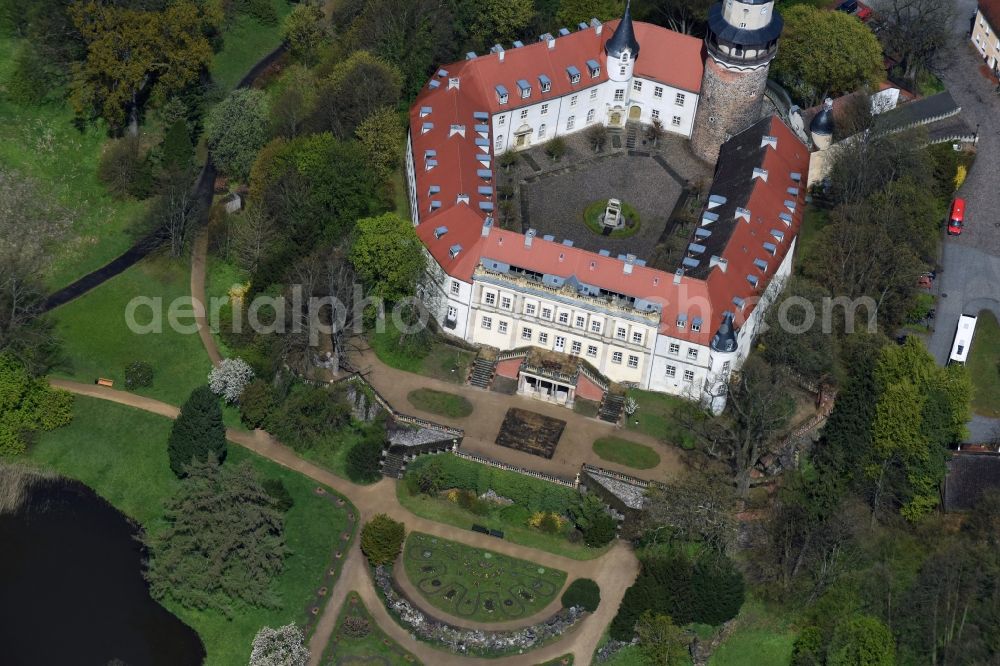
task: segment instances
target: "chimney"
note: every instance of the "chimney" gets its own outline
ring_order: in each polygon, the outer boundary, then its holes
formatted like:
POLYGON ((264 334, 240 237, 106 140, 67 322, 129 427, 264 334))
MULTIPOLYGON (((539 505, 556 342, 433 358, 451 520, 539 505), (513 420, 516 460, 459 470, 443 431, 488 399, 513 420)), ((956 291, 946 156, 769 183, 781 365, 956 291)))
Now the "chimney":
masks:
POLYGON ((503 62, 505 57, 505 51, 503 47, 498 43, 491 48, 491 52, 496 53, 500 62, 503 62))
POLYGON ((682 268, 678 268, 674 273, 673 282, 674 285, 680 285, 681 281, 684 274, 684 270, 682 268))
POLYGON ((532 243, 533 239, 537 233, 535 229, 530 229, 525 233, 524 247, 528 248, 532 247, 532 243))
POLYGON ((629 275, 632 273, 636 258, 636 256, 629 253, 626 257, 624 264, 623 271, 625 275, 629 275))
POLYGON ((487 216, 484 221, 481 234, 483 238, 489 237, 491 229, 493 225, 494 221, 493 217, 487 216))
POLYGON ((596 35, 601 35, 603 30, 603 25, 601 21, 596 18, 592 18, 590 24, 594 28, 596 35))

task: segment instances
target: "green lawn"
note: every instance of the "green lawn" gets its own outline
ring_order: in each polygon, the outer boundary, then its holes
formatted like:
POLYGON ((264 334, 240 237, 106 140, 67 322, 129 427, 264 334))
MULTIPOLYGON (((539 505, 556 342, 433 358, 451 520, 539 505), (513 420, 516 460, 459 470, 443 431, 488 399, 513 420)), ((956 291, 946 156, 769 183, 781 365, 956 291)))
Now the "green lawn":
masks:
POLYGON ((460 543, 414 531, 407 538, 403 552, 404 573, 424 599, 434 607, 454 616, 478 622, 502 622, 527 617, 543 609, 559 594, 566 580, 566 572, 542 567, 535 563, 472 547, 460 543))
POLYGON ((814 207, 807 207, 805 211, 802 225, 796 241, 796 254, 794 261, 797 268, 802 266, 809 262, 811 254, 817 245, 819 233, 828 223, 829 215, 827 211, 820 210, 814 207))
POLYGON ((593 444, 593 450, 601 458, 608 461, 628 466, 637 469, 650 469, 656 467, 660 462, 660 457, 651 447, 612 436, 597 439, 593 444))
POLYGON ((397 497, 402 505, 417 516, 465 529, 471 529, 473 524, 479 524, 491 529, 504 530, 506 540, 522 545, 578 560, 590 560, 601 556, 607 552, 607 547, 598 549, 586 547, 582 544, 572 544, 560 535, 547 534, 531 527, 505 520, 500 512, 494 512, 490 515, 476 515, 449 501, 420 494, 411 495, 406 488, 404 483, 397 483, 397 497))
POLYGON ((16 40, 0 36, 0 167, 13 169, 38 181, 43 195, 55 200, 67 210, 72 222, 69 237, 53 249, 53 265, 44 278, 49 287, 56 289, 101 266, 120 254, 132 244, 134 231, 147 210, 147 202, 119 201, 110 196, 97 178, 98 162, 107 138, 107 129, 102 123, 88 124, 81 132, 73 124, 74 114, 67 104, 53 104, 35 107, 20 107, 5 99, 3 91, 12 63, 16 40))
POLYGON ((384 363, 394 368, 462 385, 467 378, 475 353, 452 346, 440 340, 435 340, 426 354, 414 354, 399 344, 399 333, 392 324, 391 320, 387 320, 383 331, 369 333, 369 342, 377 357, 384 363))
MULTIPOLYGON (((226 261, 210 252, 207 258, 205 291, 206 307, 211 309, 214 298, 220 303, 228 303, 228 295, 231 288, 235 285, 245 284, 248 280, 246 273, 233 264, 226 261)), ((231 351, 219 333, 213 329, 213 337, 223 357, 228 357, 232 355, 231 351)))
POLYGON ((223 48, 213 56, 212 71, 212 78, 222 91, 232 90, 255 63, 281 43, 281 21, 291 10, 291 4, 285 0, 271 0, 279 19, 274 25, 265 25, 245 14, 237 14, 223 30, 223 48))
MULTIPOLYGON (((86 483, 120 510, 151 530, 162 528, 162 504, 180 484, 169 469, 165 444, 171 425, 168 419, 97 399, 76 397, 74 420, 69 426, 43 434, 29 453, 30 460, 38 465, 86 483)), ((199 633, 208 652, 207 665, 244 666, 247 662, 251 640, 262 625, 279 626, 293 621, 303 625, 307 619, 306 610, 330 563, 332 551, 340 544, 339 536, 347 527, 345 509, 334 506, 328 499, 314 495, 315 482, 230 443, 227 465, 249 460, 262 478, 280 478, 291 493, 295 503, 286 516, 286 539, 290 552, 276 586, 282 601, 281 609, 241 608, 230 621, 217 612, 187 610, 171 602, 166 606, 199 633)))
MULTIPOLYGON (((152 365, 154 373, 153 386, 135 391, 176 405, 184 402, 193 388, 206 383, 211 364, 196 332, 182 333, 172 330, 167 313, 173 299, 190 296, 189 263, 186 258, 177 260, 159 256, 147 259, 92 291, 54 311, 58 332, 63 340, 67 366, 60 374, 84 382, 93 382, 98 376, 114 379, 115 387, 124 389, 124 369, 132 361, 145 361, 152 365), (140 296, 160 300, 157 309, 162 312, 162 332, 142 334, 132 333, 126 322, 126 307, 132 299, 140 296)), ((146 324, 152 322, 151 307, 140 307, 135 313, 135 323, 146 324)), ((193 328, 193 317, 178 318, 179 323, 193 328)))
POLYGON ((350 479, 346 469, 348 453, 355 444, 363 439, 363 434, 360 429, 354 426, 348 426, 323 438, 310 448, 303 448, 297 451, 301 457, 315 463, 342 478, 350 480, 354 483, 359 483, 350 479))
POLYGON ((628 394, 638 403, 638 410, 630 417, 625 415, 625 425, 628 430, 634 430, 686 449, 694 448, 694 439, 677 421, 674 415, 674 409, 687 407, 686 401, 682 398, 665 394, 631 389, 628 394))
POLYGON ((454 418, 460 418, 470 416, 474 409, 472 403, 463 396, 445 392, 422 388, 410 392, 407 397, 411 405, 420 410, 434 414, 454 418))
POLYGON ((376 663, 385 666, 405 666, 422 663, 386 635, 377 625, 358 594, 352 591, 348 595, 338 617, 336 628, 324 652, 322 663, 331 665, 376 663), (368 623, 369 633, 362 637, 356 637, 344 632, 344 623, 350 617, 360 618, 368 623))
POLYGON ((974 385, 973 408, 977 414, 988 417, 1000 417, 1000 327, 995 316, 989 310, 979 313, 977 325, 968 360, 968 368, 974 385))
POLYGON ((709 661, 709 666, 756 666, 763 664, 778 666, 790 664, 792 649, 796 634, 790 627, 789 619, 777 614, 759 601, 750 599, 745 603, 736 620, 737 628, 719 647, 713 654, 709 661))

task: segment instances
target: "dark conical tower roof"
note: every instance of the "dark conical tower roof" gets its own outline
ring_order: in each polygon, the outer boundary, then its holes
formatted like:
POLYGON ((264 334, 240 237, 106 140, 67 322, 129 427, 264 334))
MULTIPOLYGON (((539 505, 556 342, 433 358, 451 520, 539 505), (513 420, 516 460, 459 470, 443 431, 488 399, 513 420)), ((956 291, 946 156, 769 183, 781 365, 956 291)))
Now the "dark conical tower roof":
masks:
POLYGON ((632 20, 629 0, 626 5, 625 12, 622 19, 611 38, 608 41, 605 46, 606 55, 610 58, 619 58, 625 49, 630 49, 632 58, 637 58, 639 54, 640 46, 635 36, 634 28, 632 20))
POLYGON ((828 97, 824 103, 823 107, 815 116, 811 122, 809 128, 811 133, 828 136, 833 135, 834 131, 833 100, 828 97))
POLYGON ((711 350, 718 352, 734 352, 737 348, 737 343, 735 331, 733 324, 733 316, 731 312, 725 312, 723 320, 717 332, 711 342, 711 350))

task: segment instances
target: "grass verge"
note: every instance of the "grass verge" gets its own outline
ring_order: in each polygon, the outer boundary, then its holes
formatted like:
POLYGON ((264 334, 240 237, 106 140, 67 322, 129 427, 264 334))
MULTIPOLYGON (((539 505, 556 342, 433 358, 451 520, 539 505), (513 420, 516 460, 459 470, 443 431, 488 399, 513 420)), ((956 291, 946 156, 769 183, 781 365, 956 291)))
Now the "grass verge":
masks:
MULTIPOLYGON (((154 373, 153 385, 134 392, 178 405, 182 404, 194 388, 206 383, 211 364, 193 325, 193 317, 181 316, 176 319, 191 332, 178 332, 169 323, 168 311, 173 301, 190 295, 188 261, 156 256, 145 260, 90 292, 54 311, 58 332, 63 341, 67 364, 60 374, 82 382, 93 382, 98 376, 113 379, 116 387, 124 389, 124 370, 132 361, 145 361, 152 366, 154 373), (126 320, 127 306, 135 297, 144 297, 146 304, 134 310, 135 323, 145 325, 155 322, 154 313, 160 314, 160 332, 138 333, 131 331, 126 320)), ((186 306, 182 311, 191 312, 186 306)))
POLYGON ((379 360, 393 368, 457 384, 463 384, 467 378, 475 353, 454 347, 436 338, 427 352, 417 353, 400 343, 400 333, 388 319, 383 331, 369 334, 369 343, 379 360))
POLYGON ((407 395, 407 399, 413 407, 426 412, 452 418, 462 418, 471 415, 474 410, 472 403, 463 396, 429 389, 422 388, 412 391, 407 395))
POLYGON ((593 450, 601 459, 638 469, 650 469, 656 467, 660 462, 660 457, 651 447, 616 437, 611 436, 598 439, 593 444, 593 450))
POLYGON ((271 0, 278 20, 272 24, 265 24, 243 13, 238 13, 225 28, 223 34, 224 39, 223 48, 214 55, 211 70, 213 80, 220 89, 225 92, 232 90, 253 65, 281 43, 281 25, 284 18, 291 10, 291 4, 285 0, 271 0))
POLYGON ((792 649, 796 634, 792 629, 788 618, 774 613, 758 600, 751 599, 746 602, 735 621, 738 627, 719 647, 713 654, 709 661, 709 666, 756 666, 760 664, 787 664, 791 662, 792 649))
POLYGON ((686 407, 685 401, 681 398, 665 394, 646 391, 633 390, 628 393, 638 403, 638 409, 631 417, 625 416, 626 429, 637 431, 666 442, 687 449, 693 448, 695 444, 694 437, 679 424, 674 414, 677 409, 686 407))
POLYGON ((987 417, 1000 417, 1000 325, 992 312, 984 311, 979 314, 974 338, 969 352, 968 367, 974 388, 972 403, 974 413, 987 417))
MULTIPOLYGON (((639 214, 630 204, 622 202, 621 213, 626 220, 626 227, 609 232, 606 237, 621 239, 630 237, 636 234, 641 227, 641 220, 639 214)), ((608 199, 603 199, 589 204, 584 211, 584 223, 591 232, 603 236, 605 228, 600 217, 607 211, 608 199)))
POLYGON ((382 632, 361 599, 357 592, 352 591, 347 596, 339 614, 336 627, 323 655, 323 664, 375 663, 387 666, 403 666, 418 665, 422 663, 382 632), (357 618, 367 623, 369 630, 365 636, 354 636, 343 627, 349 618, 357 618))
MULTIPOLYGON (((179 483, 169 467, 165 444, 172 424, 169 419, 101 400, 77 396, 73 421, 69 426, 43 434, 28 454, 33 463, 87 484, 119 510, 138 521, 146 530, 162 529, 163 502, 175 492, 179 483)), ((302 625, 307 621, 307 607, 331 562, 331 555, 347 525, 345 511, 354 510, 349 503, 338 509, 328 499, 314 495, 315 482, 231 443, 226 465, 250 461, 262 479, 280 478, 295 502, 287 514, 285 534, 290 553, 275 586, 283 605, 278 609, 241 608, 230 621, 217 612, 190 610, 169 602, 164 606, 197 631, 206 646, 208 666, 246 665, 252 639, 262 625, 276 627, 292 622, 302 625)))

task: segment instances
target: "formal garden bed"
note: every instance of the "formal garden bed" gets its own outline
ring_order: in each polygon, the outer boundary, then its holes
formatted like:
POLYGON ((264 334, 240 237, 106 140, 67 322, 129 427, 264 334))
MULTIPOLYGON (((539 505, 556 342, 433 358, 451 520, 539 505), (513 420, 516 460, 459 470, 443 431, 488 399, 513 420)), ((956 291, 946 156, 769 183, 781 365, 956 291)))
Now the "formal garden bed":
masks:
POLYGON ((397 484, 397 496, 402 506, 420 517, 466 529, 476 525, 503 532, 505 540, 578 560, 587 560, 599 557, 607 551, 607 544, 592 548, 584 543, 585 536, 574 524, 570 516, 594 509, 577 490, 514 472, 498 469, 448 454, 419 457, 410 464, 403 481, 397 484), (420 489, 426 480, 428 465, 435 470, 430 488, 420 489))
MULTIPOLYGON (((317 492, 316 484, 303 476, 237 446, 230 446, 225 466, 249 462, 261 480, 280 480, 292 502, 285 514, 284 539, 289 551, 280 574, 273 581, 272 588, 280 605, 266 608, 237 603, 231 618, 216 610, 192 610, 166 598, 161 603, 199 633, 207 652, 206 665, 246 666, 254 634, 263 626, 277 627, 293 622, 306 627, 318 616, 311 612, 322 589, 332 590, 337 564, 336 552, 347 552, 353 531, 347 514, 358 515, 354 506, 331 491, 317 492)), ((101 400, 77 396, 71 425, 43 434, 29 453, 30 462, 86 484, 153 534, 164 527, 164 503, 177 492, 182 482, 172 473, 168 462, 167 443, 172 421, 166 418, 101 400)))
POLYGON ((566 421, 550 417, 534 412, 517 408, 508 408, 495 441, 497 445, 549 459, 553 457, 560 438, 566 425, 566 421))
POLYGON ((566 579, 566 572, 546 568, 533 563, 433 536, 416 532, 409 535, 403 551, 403 561, 406 575, 425 600, 433 606, 453 616, 479 622, 499 622, 527 617, 541 610, 551 602, 561 590, 566 579))
POLYGON ((658 453, 648 446, 613 436, 599 438, 593 444, 593 450, 601 459, 641 470, 655 468, 660 462, 660 457, 658 453))
POLYGON ((415 656, 405 650, 380 629, 361 599, 357 592, 352 591, 347 596, 339 614, 336 627, 324 652, 321 662, 324 666, 345 666, 349 664, 378 664, 382 666, 400 666, 417 665, 421 663, 415 656))
POLYGON ((451 418, 463 418, 471 415, 474 409, 471 402, 462 396, 450 393, 423 388, 412 391, 406 396, 412 406, 422 411, 451 418))

